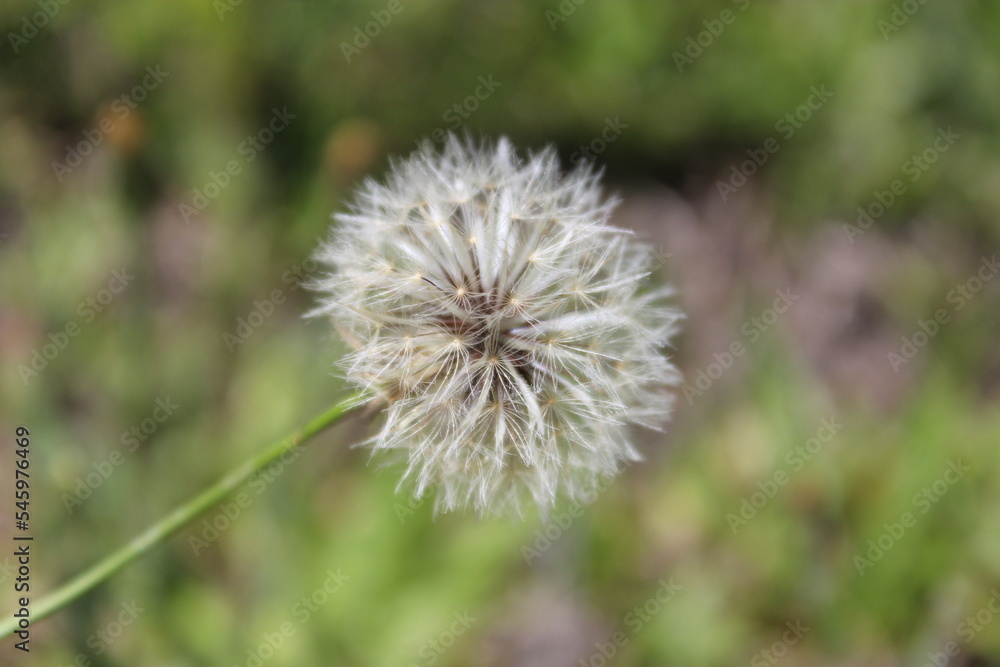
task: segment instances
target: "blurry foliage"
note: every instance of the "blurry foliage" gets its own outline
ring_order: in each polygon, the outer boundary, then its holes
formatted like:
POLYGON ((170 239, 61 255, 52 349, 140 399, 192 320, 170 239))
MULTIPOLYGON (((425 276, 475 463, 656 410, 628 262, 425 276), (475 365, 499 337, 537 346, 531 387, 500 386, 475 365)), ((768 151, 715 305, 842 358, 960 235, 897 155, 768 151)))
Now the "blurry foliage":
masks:
MULTIPOLYGON (((864 243, 888 235, 909 249, 891 253, 895 275, 875 290, 897 347, 996 246, 1000 208, 1000 4, 981 1, 925 3, 895 31, 881 34, 895 7, 890 1, 661 3, 657 2, 407 1, 348 63, 344 47, 390 3, 147 1, 51 2, 59 10, 16 52, 10 39, 44 3, 17 1, 0 5, 0 327, 0 427, 28 424, 33 430, 37 590, 47 590, 129 537, 232 464, 334 400, 342 388, 328 370, 344 350, 324 322, 300 319, 311 303, 298 277, 348 187, 463 113, 462 129, 536 148, 553 141, 567 162, 615 119, 627 126, 596 158, 614 185, 630 192, 672 187, 695 203, 717 200, 716 182, 778 132, 775 125, 821 85, 834 93, 741 190, 772 217, 775 244, 793 253, 829 220, 850 222, 949 126, 962 136, 876 222, 864 243), (70 515, 62 502, 166 396, 181 405, 70 515), (81 331, 26 386, 17 369, 72 321, 81 331), (79 310, 123 266, 136 278, 89 322, 79 310), (726 9, 736 16, 681 73, 674 59, 726 9), (283 300, 231 354, 224 338, 277 290, 283 300), (106 119, 113 128, 61 181, 52 169, 106 119), (266 127, 277 108, 295 116, 250 162, 243 143, 266 127), (187 222, 182 212, 235 160, 241 170, 187 222), (121 100, 156 67, 169 74, 124 114, 121 100), (466 111, 481 78, 492 77, 500 87, 466 111)), ((202 521, 80 603, 35 629, 32 665, 70 665, 81 652, 95 665, 243 665, 333 570, 349 577, 265 665, 431 665, 426 648, 465 610, 477 619, 436 664, 578 664, 619 629, 629 636, 616 665, 728 665, 748 662, 782 636, 786 622, 800 618, 810 630, 782 661, 790 665, 922 664, 948 640, 960 641, 964 659, 1000 660, 1000 623, 988 624, 967 643, 956 628, 1000 587, 1000 493, 996 285, 989 284, 906 370, 913 379, 890 412, 837 393, 778 326, 702 399, 683 408, 667 449, 659 436, 646 437, 650 462, 633 467, 528 566, 522 550, 537 543, 542 525, 439 516, 394 494, 396 473, 368 466, 365 452, 347 447, 365 434, 359 419, 316 441, 196 557, 188 540, 203 533, 202 521), (735 535, 726 519, 835 411, 845 428, 735 535), (861 578, 852 560, 958 458, 973 467, 861 578), (145 611, 99 656, 91 637, 133 599, 145 611), (671 577, 683 589, 633 635, 627 617, 671 577), (543 648, 569 658, 528 659, 543 648)), ((735 325, 768 305, 772 293, 751 288, 765 270, 733 252, 733 276, 750 276, 719 318, 735 325)), ((712 360, 680 346, 681 364, 692 373, 712 360)), ((683 341, 695 346, 702 334, 694 317, 683 341)), ((3 454, 0 478, 10 477, 9 454, 3 454)))

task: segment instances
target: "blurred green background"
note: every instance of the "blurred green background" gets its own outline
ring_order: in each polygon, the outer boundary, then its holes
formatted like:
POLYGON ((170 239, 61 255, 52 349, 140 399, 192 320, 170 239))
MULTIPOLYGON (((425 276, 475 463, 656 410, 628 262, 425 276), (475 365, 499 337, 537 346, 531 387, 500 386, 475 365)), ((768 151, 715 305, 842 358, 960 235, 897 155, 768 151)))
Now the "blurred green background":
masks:
MULTIPOLYGON (((1000 665, 1000 442, 997 247, 1000 230, 1000 4, 985 2, 872 1, 651 3, 644 0, 322 2, 249 0, 9 1, 0 6, 0 408, 2 489, 12 486, 14 427, 31 428, 35 592, 50 590, 242 460, 343 395, 332 366, 344 350, 326 322, 302 319, 313 298, 301 285, 318 239, 355 182, 446 129, 509 138, 528 150, 554 142, 565 164, 592 158, 622 200, 615 219, 656 244, 688 318, 674 353, 687 378, 669 434, 641 436, 647 462, 633 466, 581 514, 564 507, 550 524, 442 516, 393 492, 399 471, 380 469, 350 445, 367 431, 361 418, 345 422, 245 489, 250 506, 215 510, 108 584, 34 629, 31 655, 0 647, 2 664, 144 666, 463 665, 1000 665)), ((0 603, 13 610, 12 555, 0 556, 0 603)), ((0 505, 3 536, 13 533, 11 491, 0 505)))

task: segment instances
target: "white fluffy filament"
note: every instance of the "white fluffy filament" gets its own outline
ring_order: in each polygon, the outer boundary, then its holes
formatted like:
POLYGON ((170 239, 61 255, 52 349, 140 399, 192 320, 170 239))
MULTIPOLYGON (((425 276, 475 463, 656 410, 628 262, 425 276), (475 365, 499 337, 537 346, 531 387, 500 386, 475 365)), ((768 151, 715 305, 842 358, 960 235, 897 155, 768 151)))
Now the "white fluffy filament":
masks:
POLYGON ((408 465, 403 479, 418 497, 435 487, 438 511, 473 505, 480 513, 519 513, 529 498, 546 514, 561 494, 576 502, 590 501, 602 475, 616 475, 624 461, 639 459, 628 430, 633 423, 655 428, 668 419, 671 396, 663 389, 678 382, 679 374, 663 352, 680 314, 664 304, 670 290, 642 291, 653 253, 627 232, 607 224, 613 203, 603 199, 596 174, 585 167, 563 176, 551 148, 522 162, 504 138, 492 149, 449 137, 442 152, 428 145, 393 167, 385 184, 366 181, 346 214, 342 214, 318 257, 333 270, 316 284, 325 294, 316 312, 329 316, 354 350, 342 362, 347 378, 386 405, 383 427, 368 444, 401 457, 408 465))

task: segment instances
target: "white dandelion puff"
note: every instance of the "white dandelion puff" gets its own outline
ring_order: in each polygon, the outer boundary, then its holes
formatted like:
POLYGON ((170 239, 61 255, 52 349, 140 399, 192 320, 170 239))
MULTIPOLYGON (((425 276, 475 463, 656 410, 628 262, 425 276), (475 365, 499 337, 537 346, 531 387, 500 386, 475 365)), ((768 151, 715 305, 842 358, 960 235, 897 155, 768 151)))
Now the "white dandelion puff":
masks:
POLYGON ((428 143, 406 160, 394 163, 385 183, 365 182, 321 249, 318 258, 332 270, 315 284, 324 294, 315 313, 329 316, 352 350, 342 362, 346 377, 385 408, 381 431, 368 442, 376 452, 393 453, 407 465, 403 480, 417 497, 436 488, 436 510, 446 511, 471 505, 481 513, 519 513, 530 498, 545 515, 560 495, 581 503, 591 499, 603 476, 616 474, 626 462, 640 459, 629 432, 633 424, 656 428, 667 420, 672 398, 665 388, 678 383, 679 373, 663 352, 681 315, 666 304, 670 289, 645 289, 644 282, 652 267, 654 250, 607 222, 614 203, 603 198, 596 173, 585 167, 562 176, 553 149, 521 161, 505 138, 494 147, 479 147, 451 136, 441 152, 428 143))

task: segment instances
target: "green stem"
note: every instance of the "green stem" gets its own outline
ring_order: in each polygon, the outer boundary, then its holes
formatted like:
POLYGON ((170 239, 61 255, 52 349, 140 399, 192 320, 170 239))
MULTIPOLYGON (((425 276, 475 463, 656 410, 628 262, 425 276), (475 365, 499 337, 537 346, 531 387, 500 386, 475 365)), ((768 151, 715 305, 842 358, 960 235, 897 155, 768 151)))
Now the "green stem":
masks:
MULTIPOLYGON (((179 507, 115 552, 107 556, 38 602, 30 605, 30 622, 34 623, 54 613, 110 578, 121 569, 170 536, 193 519, 219 502, 253 475, 289 451, 309 440, 361 404, 361 394, 354 394, 342 400, 289 436, 234 469, 201 493, 179 507)), ((9 636, 18 629, 17 619, 9 615, 0 625, 0 639, 9 636)))

